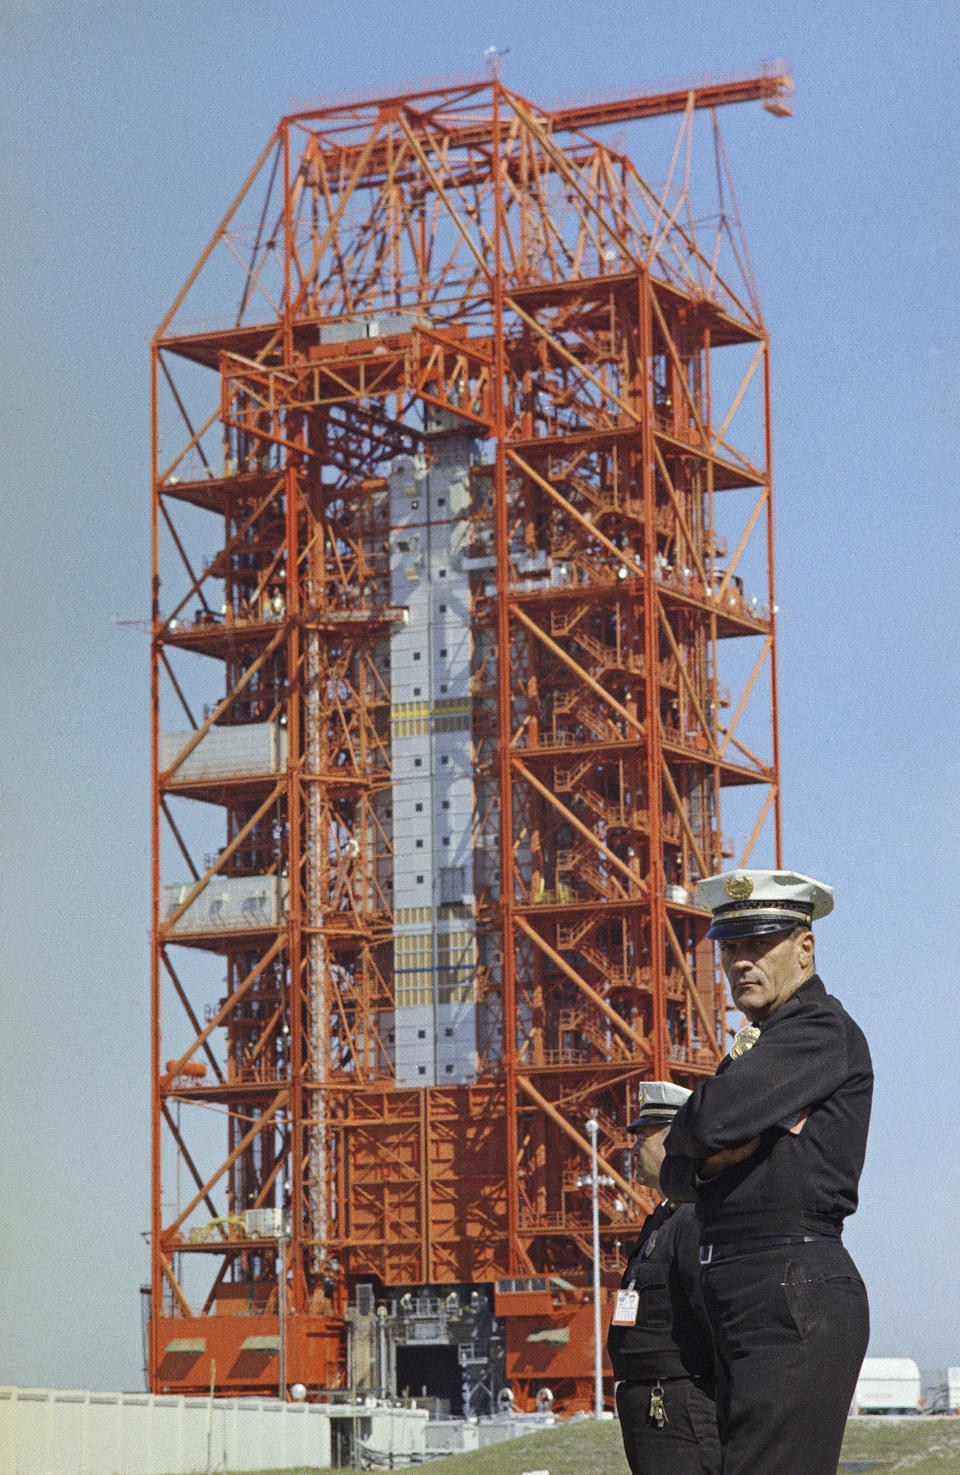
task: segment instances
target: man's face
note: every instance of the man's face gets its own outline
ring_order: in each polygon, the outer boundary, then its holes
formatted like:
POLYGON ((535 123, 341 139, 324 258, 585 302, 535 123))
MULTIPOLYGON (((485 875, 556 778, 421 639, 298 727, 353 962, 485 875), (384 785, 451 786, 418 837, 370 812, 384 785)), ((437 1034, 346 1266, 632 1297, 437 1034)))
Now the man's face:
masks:
POLYGON ((643 1185, 659 1190, 659 1180, 660 1170, 665 1156, 664 1145, 671 1124, 668 1122, 641 1127, 635 1132, 634 1167, 635 1176, 643 1185))
POLYGON ((813 970, 814 936, 807 928, 793 932, 782 932, 721 941, 719 947, 721 962, 730 983, 734 1003, 750 1022, 758 1022, 792 995, 813 970))

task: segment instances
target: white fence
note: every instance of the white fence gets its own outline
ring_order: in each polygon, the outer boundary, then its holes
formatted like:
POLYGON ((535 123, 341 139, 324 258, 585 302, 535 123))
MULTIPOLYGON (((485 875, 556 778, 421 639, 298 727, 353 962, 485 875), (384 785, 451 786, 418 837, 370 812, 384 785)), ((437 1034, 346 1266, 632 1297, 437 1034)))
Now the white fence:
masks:
POLYGON ((218 1399, 0 1387, 0 1469, 7 1475, 191 1475, 230 1470, 329 1468, 331 1461, 331 1421, 328 1407, 254 1398, 218 1399))

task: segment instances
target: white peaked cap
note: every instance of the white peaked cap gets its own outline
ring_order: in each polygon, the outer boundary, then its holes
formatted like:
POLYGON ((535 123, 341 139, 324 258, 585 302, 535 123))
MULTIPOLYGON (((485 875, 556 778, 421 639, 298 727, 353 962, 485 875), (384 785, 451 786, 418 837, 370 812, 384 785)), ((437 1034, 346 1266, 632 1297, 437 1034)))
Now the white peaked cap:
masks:
POLYGON ((707 934, 711 938, 726 939, 783 931, 796 926, 808 925, 814 920, 825 916, 833 910, 834 896, 832 888, 807 876, 791 871, 747 870, 739 869, 698 881, 695 902, 713 913, 713 922, 707 934))

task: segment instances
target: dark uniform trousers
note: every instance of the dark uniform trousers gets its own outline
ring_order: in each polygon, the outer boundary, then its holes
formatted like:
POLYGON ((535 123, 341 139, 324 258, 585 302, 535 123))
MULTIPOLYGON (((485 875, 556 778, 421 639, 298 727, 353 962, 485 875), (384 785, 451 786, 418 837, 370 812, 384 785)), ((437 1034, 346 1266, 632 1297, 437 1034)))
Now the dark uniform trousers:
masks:
POLYGON ((836 1475, 845 1425, 868 1340, 869 1322, 866 1288, 840 1240, 772 1247, 715 1261, 704 1270, 704 1298, 714 1333, 717 1364, 717 1420, 724 1450, 723 1475, 836 1475))
POLYGON ((720 1475, 720 1449, 713 1392, 713 1347, 703 1298, 699 1260, 699 1229, 693 1208, 664 1203, 648 1216, 629 1255, 622 1286, 635 1289, 638 1299, 634 1322, 624 1325, 611 1320, 607 1343, 617 1384, 617 1408, 625 1452, 632 1475, 720 1475), (665 1421, 651 1416, 651 1394, 660 1388, 665 1421))
POLYGON ((632 1475, 718 1475, 721 1469, 718 1433, 714 1400, 690 1379, 679 1378, 662 1382, 662 1401, 667 1420, 661 1427, 648 1415, 653 1382, 627 1381, 618 1384, 616 1399, 626 1457, 632 1475))

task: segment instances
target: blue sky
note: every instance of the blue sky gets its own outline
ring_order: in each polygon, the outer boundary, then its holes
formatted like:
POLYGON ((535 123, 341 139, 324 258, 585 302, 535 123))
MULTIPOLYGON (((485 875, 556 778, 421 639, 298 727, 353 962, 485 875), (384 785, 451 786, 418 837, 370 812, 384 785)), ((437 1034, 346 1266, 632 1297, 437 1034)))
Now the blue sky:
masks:
MULTIPOLYGON (((654 3, 330 3, 314 0, 14 3, 0 22, 1 219, 0 224, 0 507, 3 541, 2 977, 0 1383, 137 1388, 141 1380, 138 1286, 147 1274, 149 809, 147 635, 134 624, 149 612, 148 342, 289 101, 480 69, 487 45, 504 49, 503 80, 535 99, 582 96, 787 58, 797 82, 797 117, 774 121, 756 104, 726 112, 722 128, 772 341, 785 861, 836 886, 837 910, 819 931, 819 970, 868 1033, 878 1070, 875 1117, 861 1206, 846 1236, 872 1291, 874 1355, 911 1355, 923 1365, 960 1364, 960 1319, 955 1300, 960 1118, 956 1086, 957 980, 957 459, 957 9, 947 2, 781 5, 724 0, 654 3)), ((629 135, 640 169, 656 181, 667 165, 653 130, 629 135)))

